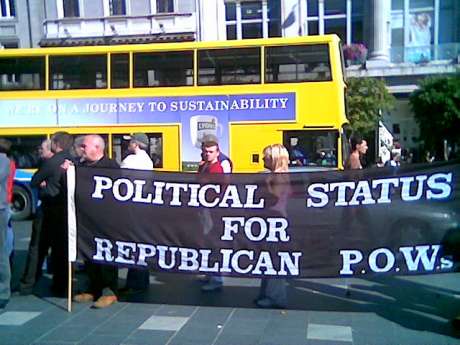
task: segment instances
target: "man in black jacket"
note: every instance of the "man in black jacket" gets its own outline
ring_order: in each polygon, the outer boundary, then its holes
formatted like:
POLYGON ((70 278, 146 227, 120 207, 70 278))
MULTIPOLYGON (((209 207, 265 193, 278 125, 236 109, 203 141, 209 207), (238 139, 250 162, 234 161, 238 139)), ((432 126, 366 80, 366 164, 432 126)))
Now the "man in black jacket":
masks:
POLYGON ((51 136, 51 149, 54 154, 51 158, 45 161, 42 167, 33 177, 31 181, 31 186, 39 189, 39 195, 42 202, 43 218, 43 222, 42 226, 48 231, 51 239, 51 260, 53 267, 53 279, 52 292, 57 296, 65 296, 66 292, 68 275, 67 256, 67 214, 66 187, 64 181, 64 172, 60 167, 66 159, 71 159, 70 150, 73 144, 73 138, 68 132, 57 132, 51 136))
MULTIPOLYGON (((77 294, 74 298, 74 302, 90 302, 96 300, 92 307, 97 308, 104 308, 109 306, 117 301, 118 269, 114 266, 103 265, 87 262, 86 264, 90 286, 88 292, 77 294)), ((80 147, 82 152, 82 160, 78 166, 102 168, 119 168, 119 164, 116 161, 109 158, 104 155, 105 143, 102 137, 98 135, 86 135, 80 147)), ((63 165, 64 170, 68 168, 70 161, 63 165)))
MULTIPOLYGON (((23 295, 31 294, 35 284, 42 274, 41 268, 51 246, 49 230, 43 227, 43 207, 41 204, 37 209, 35 217, 32 224, 32 232, 27 255, 24 271, 20 281, 20 293, 23 295)), ((51 140, 47 139, 40 144, 39 153, 41 160, 41 166, 35 173, 35 175, 40 175, 45 161, 51 158, 54 154, 51 150, 51 140)))

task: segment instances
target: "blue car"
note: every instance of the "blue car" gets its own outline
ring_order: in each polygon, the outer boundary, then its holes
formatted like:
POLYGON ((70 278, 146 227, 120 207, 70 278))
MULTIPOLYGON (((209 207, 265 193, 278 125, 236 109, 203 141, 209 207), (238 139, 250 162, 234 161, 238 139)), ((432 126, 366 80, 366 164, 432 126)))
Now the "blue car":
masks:
POLYGON ((37 191, 30 186, 31 179, 34 172, 30 170, 24 169, 17 169, 14 180, 13 195, 13 199, 11 207, 12 215, 12 219, 16 221, 19 220, 25 220, 29 218, 35 214, 37 208, 38 202, 38 198, 37 191))

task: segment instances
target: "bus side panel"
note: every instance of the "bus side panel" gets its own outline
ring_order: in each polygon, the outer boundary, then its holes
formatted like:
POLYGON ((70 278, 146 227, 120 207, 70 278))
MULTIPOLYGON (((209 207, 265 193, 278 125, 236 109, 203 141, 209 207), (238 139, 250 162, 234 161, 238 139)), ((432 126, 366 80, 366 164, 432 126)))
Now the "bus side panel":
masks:
POLYGON ((180 126, 168 126, 166 127, 161 127, 159 131, 163 133, 163 168, 158 170, 173 171, 181 171, 181 157, 180 150, 181 146, 180 137, 180 126))
POLYGON ((279 130, 279 125, 259 124, 232 124, 230 127, 230 158, 232 159, 234 167, 234 172, 259 172, 263 171, 263 159, 262 151, 267 145, 278 143, 282 143, 283 139, 281 130, 279 130))

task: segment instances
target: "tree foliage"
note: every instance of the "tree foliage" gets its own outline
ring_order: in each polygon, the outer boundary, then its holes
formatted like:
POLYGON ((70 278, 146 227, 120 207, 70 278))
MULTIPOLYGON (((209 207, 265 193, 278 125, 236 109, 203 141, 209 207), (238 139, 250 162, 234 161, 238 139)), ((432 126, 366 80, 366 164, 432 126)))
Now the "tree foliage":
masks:
POLYGON ((434 151, 438 153, 442 153, 443 141, 446 140, 451 144, 460 143, 459 139, 460 119, 460 74, 446 77, 433 77, 424 79, 420 84, 420 88, 410 95, 410 103, 416 120, 420 129, 420 138, 424 143, 425 149, 434 151))
POLYGON ((347 82, 348 86, 347 91, 348 119, 353 130, 367 136, 376 129, 382 113, 393 109, 395 99, 388 91, 383 80, 374 78, 349 78, 347 82))

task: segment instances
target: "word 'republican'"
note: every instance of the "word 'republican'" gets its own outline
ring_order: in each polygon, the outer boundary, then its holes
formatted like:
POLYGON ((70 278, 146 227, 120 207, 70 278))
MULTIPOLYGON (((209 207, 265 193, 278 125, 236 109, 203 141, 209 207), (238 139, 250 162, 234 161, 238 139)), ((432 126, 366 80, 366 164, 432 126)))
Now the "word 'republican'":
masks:
POLYGON ((264 276, 296 276, 300 275, 299 266, 299 260, 302 255, 302 252, 294 252, 280 251, 275 254, 268 251, 222 249, 214 252, 210 249, 201 249, 179 247, 163 245, 120 241, 114 241, 102 238, 95 238, 96 252, 91 259, 98 262, 144 267, 148 266, 167 271, 196 272, 209 273, 248 274, 264 276))

